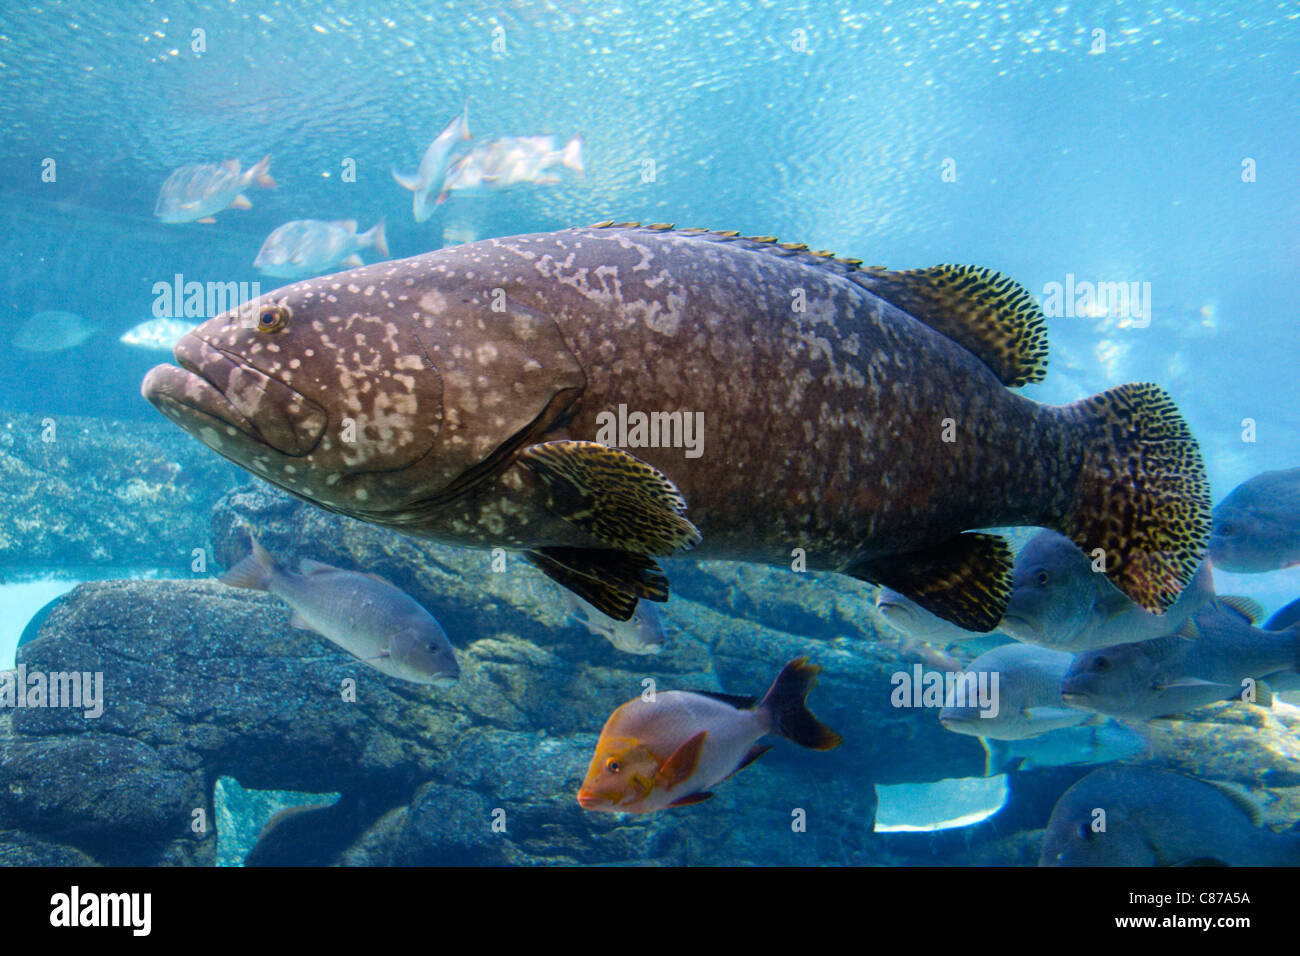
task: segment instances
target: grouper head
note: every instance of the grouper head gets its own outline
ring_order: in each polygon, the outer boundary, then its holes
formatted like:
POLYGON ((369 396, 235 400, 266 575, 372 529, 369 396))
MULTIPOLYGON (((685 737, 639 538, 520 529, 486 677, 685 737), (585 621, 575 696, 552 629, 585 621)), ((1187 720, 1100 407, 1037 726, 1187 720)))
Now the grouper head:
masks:
POLYGON ((556 424, 580 393, 585 376, 536 294, 528 300, 522 282, 484 242, 399 261, 381 263, 285 286, 201 324, 174 346, 176 365, 158 365, 145 376, 141 393, 167 417, 219 453, 262 478, 329 509, 380 524, 410 528, 480 482, 498 476, 513 451, 556 424))

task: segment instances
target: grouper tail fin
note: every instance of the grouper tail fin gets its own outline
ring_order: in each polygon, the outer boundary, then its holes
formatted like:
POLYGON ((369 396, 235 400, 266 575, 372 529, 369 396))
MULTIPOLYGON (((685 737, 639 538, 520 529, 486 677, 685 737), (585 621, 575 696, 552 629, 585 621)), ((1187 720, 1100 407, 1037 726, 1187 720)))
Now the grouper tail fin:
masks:
POLYGON ((250 533, 251 553, 218 578, 226 586, 267 591, 273 572, 279 570, 279 566, 274 557, 265 550, 250 533))
POLYGON ((1205 470, 1197 442, 1170 395, 1152 383, 1125 384, 1066 407, 1080 415, 1083 462, 1072 498, 1058 528, 1091 557, 1099 548, 1105 552, 1105 572, 1110 581, 1145 610, 1161 613, 1173 604, 1201 565, 1207 550, 1211 524, 1211 500, 1205 470))
POLYGON ((829 750, 841 744, 841 737, 817 720, 806 705, 806 697, 815 684, 821 667, 810 664, 805 656, 794 660, 786 665, 758 706, 771 713, 772 731, 801 746, 816 750, 829 750))

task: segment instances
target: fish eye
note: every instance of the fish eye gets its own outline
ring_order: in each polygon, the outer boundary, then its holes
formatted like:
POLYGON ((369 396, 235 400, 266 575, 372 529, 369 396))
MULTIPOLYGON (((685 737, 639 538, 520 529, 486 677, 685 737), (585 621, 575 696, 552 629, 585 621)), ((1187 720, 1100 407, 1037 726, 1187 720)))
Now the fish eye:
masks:
POLYGON ((1045 569, 1039 569, 1036 575, 1036 579, 1039 586, 1045 587, 1049 583, 1050 577, 1048 573, 1045 569))
POLYGON ((607 760, 606 768, 608 772, 616 774, 620 772, 621 768, 621 764, 615 759, 607 760))
POLYGON ((290 316, 288 308, 284 306, 263 306, 259 312, 257 327, 258 331, 265 333, 273 333, 281 331, 287 324, 290 316))
POLYGON ((1092 666, 1093 671, 1104 672, 1110 669, 1111 663, 1109 659, 1103 656, 1095 659, 1092 666))

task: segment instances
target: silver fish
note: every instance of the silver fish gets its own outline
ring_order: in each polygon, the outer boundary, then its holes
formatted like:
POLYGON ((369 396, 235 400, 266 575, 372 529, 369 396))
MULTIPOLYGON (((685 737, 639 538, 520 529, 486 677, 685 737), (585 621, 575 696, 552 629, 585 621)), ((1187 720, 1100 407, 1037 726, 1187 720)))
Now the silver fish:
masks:
POLYGON ((1069 538, 1046 529, 1033 537, 1017 556, 1012 582, 1012 594, 999 628, 1021 641, 1072 652, 1153 638, 1172 633, 1197 610, 1213 598, 1213 576, 1209 564, 1203 564, 1174 604, 1161 615, 1143 609, 1109 581, 1106 574, 1094 571, 1092 562, 1069 538))
POLYGON ((356 267, 363 264, 358 252, 371 248, 382 257, 388 256, 384 224, 382 220, 366 232, 358 234, 355 219, 329 222, 316 220, 296 220, 278 226, 265 240, 254 262, 254 266, 266 275, 282 278, 293 278, 329 272, 340 266, 356 267))
POLYGON ((667 636, 662 615, 652 602, 640 602, 629 620, 619 621, 612 619, 575 594, 566 590, 565 595, 571 617, 579 622, 592 633, 606 639, 617 649, 626 653, 644 655, 661 653, 667 641, 667 636))
POLYGON ((1252 627, 1259 610, 1246 599, 1222 596, 1201 610, 1174 635, 1079 653, 1062 683, 1064 696, 1072 705, 1123 718, 1142 719, 1181 714, 1219 701, 1242 697, 1247 678, 1288 689, 1294 685, 1300 663, 1300 622, 1280 631, 1267 631, 1252 627))
POLYGON ((179 340, 194 329, 198 324, 170 318, 148 320, 135 326, 120 336, 119 341, 130 346, 152 350, 171 351, 179 340))
POLYGON ((1015 770, 1026 771, 1051 767, 1108 763, 1134 755, 1146 749, 1147 739, 1118 721, 1109 718, 1102 721, 1055 729, 1035 737, 1008 741, 984 737, 980 738, 986 752, 986 775, 990 776, 1015 770))
POLYGON ((444 203, 454 191, 464 195, 481 195, 523 184, 548 185, 560 182, 558 168, 566 168, 580 175, 586 174, 581 157, 582 141, 576 135, 561 149, 556 149, 553 135, 531 137, 503 137, 479 143, 449 166, 436 202, 444 203))
POLYGON ((1217 566, 1227 571, 1242 573, 1260 573, 1300 564, 1300 468, 1263 472, 1236 487, 1213 511, 1210 547, 1211 558, 1217 566))
POLYGON ((424 151, 416 174, 406 175, 393 170, 392 174, 398 184, 414 193, 413 211, 415 222, 424 222, 429 218, 435 204, 432 200, 437 190, 441 188, 451 155, 458 142, 471 139, 468 121, 468 102, 462 113, 452 118, 424 151))
POLYGON ((312 630, 388 676, 415 683, 448 686, 460 675, 452 646, 441 626, 421 605, 391 583, 373 576, 344 570, 315 561, 302 560, 299 574, 285 570, 253 539, 252 553, 219 578, 228 586, 267 591, 285 601, 294 610, 292 625, 312 630))
POLYGON ((1164 770, 1120 765, 1097 770, 1075 783, 1060 797, 1049 819, 1040 860, 1040 866, 1139 866, 1230 865, 1235 866, 1300 865, 1300 831, 1276 832, 1261 826, 1261 808, 1242 790, 1164 770))
POLYGON ((1062 699, 1061 681, 1073 659, 1073 655, 1031 645, 1012 643, 995 648, 972 661, 963 673, 968 675, 997 674, 996 708, 983 709, 968 697, 964 703, 946 702, 939 719, 945 728, 956 733, 1006 740, 1023 739, 1040 735, 1059 728, 1076 726, 1097 719, 1095 714, 1072 708, 1062 699))
POLYGON ((12 341, 17 348, 36 353, 47 353, 76 348, 98 333, 98 328, 78 314, 59 310, 38 312, 24 322, 14 334, 12 341))
POLYGON ((248 209, 252 204, 242 192, 254 183, 265 188, 272 188, 277 184, 269 174, 270 155, 242 173, 239 161, 235 158, 216 164, 183 166, 173 171, 160 189, 153 214, 166 223, 211 222, 214 214, 227 208, 248 209))
POLYGON ((876 591, 875 608, 884 622, 901 635, 900 648, 904 654, 915 652, 927 654, 926 646, 938 653, 957 651, 971 658, 1011 641, 1010 637, 999 632, 983 633, 963 629, 929 612, 907 596, 882 586, 876 591))

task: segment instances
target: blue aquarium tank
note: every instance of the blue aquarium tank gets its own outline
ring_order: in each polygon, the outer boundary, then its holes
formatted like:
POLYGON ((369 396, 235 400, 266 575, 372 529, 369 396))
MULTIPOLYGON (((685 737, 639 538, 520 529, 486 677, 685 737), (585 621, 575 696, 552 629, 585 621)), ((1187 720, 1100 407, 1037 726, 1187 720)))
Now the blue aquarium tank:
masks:
POLYGON ((1262 866, 1300 864, 1300 403, 1295 283, 1300 255, 1300 14, 1292 3, 520 0, 495 2, 48 1, 0 8, 0 861, 9 866, 1262 866))

